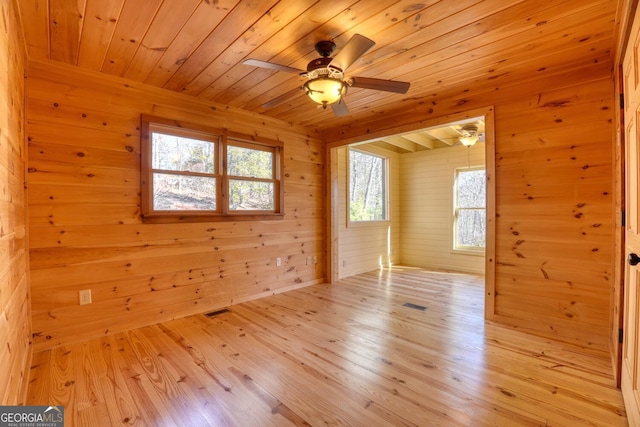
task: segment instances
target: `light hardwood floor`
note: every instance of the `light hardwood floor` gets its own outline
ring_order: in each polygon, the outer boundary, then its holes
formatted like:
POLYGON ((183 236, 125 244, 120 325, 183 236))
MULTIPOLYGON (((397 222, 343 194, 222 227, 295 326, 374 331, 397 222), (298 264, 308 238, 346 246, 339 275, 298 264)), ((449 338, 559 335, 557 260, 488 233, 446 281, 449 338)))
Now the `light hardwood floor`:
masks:
POLYGON ((210 318, 197 315, 34 354, 28 405, 64 405, 67 426, 147 425, 152 426, 269 426, 273 425, 422 426, 627 426, 620 390, 615 388, 609 360, 565 345, 483 322, 483 280, 476 276, 433 272, 410 268, 395 268, 391 271, 374 272, 345 279, 334 285, 318 285, 230 307, 229 311, 210 318), (425 306, 425 311, 405 306, 404 302, 425 306))

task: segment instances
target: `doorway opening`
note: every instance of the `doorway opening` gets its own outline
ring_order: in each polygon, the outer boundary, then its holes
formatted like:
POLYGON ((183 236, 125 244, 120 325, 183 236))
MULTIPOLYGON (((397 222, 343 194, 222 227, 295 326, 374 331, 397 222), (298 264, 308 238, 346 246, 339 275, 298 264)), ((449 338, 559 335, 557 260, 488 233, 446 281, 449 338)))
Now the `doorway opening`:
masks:
POLYGON ((328 147, 330 218, 328 242, 330 280, 334 282, 353 275, 400 266, 485 275, 486 318, 493 312, 493 260, 495 236, 494 181, 494 140, 492 108, 480 112, 445 117, 427 126, 349 144, 328 147))

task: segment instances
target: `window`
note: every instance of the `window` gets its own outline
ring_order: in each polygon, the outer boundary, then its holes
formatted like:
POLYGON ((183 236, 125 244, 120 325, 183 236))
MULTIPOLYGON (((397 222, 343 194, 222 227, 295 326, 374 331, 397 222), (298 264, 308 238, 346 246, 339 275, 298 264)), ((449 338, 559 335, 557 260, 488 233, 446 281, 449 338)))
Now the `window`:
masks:
POLYGON ((387 208, 387 159, 373 154, 367 153, 353 149, 349 149, 349 218, 351 222, 372 221, 382 221, 388 219, 387 208))
POLYGON ((203 221, 229 218, 233 219, 275 217, 282 217, 282 147, 280 143, 265 141, 249 141, 236 134, 208 129, 199 126, 173 122, 158 118, 142 116, 142 214, 145 219, 161 218, 178 221, 203 221))
POLYGON ((231 140, 227 147, 227 159, 229 182, 229 211, 248 211, 252 210, 267 211, 273 211, 275 207, 276 181, 274 172, 275 156, 274 150, 267 147, 260 147, 231 140))
POLYGON ((486 243, 486 172, 484 168, 465 168, 463 169, 457 169, 455 173, 454 218, 454 250, 468 250, 483 251, 486 243))

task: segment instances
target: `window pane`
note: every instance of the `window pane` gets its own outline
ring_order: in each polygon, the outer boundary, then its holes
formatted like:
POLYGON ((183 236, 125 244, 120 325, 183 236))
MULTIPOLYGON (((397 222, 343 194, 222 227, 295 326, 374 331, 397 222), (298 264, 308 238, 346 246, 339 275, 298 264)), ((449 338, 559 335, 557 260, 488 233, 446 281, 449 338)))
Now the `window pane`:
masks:
POLYGON ((154 210, 216 210, 216 178, 208 177, 188 176, 153 173, 153 200, 154 210))
POLYGON ((227 173, 231 176, 262 178, 269 179, 273 178, 273 153, 270 151, 258 150, 229 145, 227 148, 227 173))
POLYGON ((471 170, 469 171, 460 171, 458 174, 458 207, 465 208, 484 208, 486 204, 486 194, 485 185, 486 177, 485 170, 471 170))
POLYGON ((229 181, 229 210, 267 210, 271 211, 275 209, 274 196, 274 183, 270 182, 260 182, 231 179, 229 181))
POLYGON ((460 209, 458 215, 458 219, 457 223, 458 227, 457 234, 457 246, 478 247, 485 247, 486 223, 486 213, 485 209, 460 209))
POLYGON ((354 150, 350 150, 350 178, 349 182, 350 188, 350 221, 363 221, 386 220, 386 182, 385 159, 381 157, 360 152, 354 150))
POLYGON ((215 143, 210 142, 154 132, 152 135, 152 169, 158 169, 176 171, 187 171, 205 173, 215 173, 214 167, 215 143))

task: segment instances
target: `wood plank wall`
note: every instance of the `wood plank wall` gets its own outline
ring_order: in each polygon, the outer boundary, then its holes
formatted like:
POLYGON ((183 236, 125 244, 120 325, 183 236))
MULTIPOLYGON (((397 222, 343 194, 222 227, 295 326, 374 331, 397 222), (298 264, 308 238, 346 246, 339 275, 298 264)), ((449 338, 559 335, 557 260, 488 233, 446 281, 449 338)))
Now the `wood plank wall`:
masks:
POLYGON ((13 405, 25 402, 26 384, 31 355, 31 317, 30 313, 25 184, 25 169, 27 154, 24 130, 24 90, 25 44, 14 1, 2 1, 0 5, 0 172, 0 377, 0 405, 13 405))
POLYGON ((469 148, 459 145, 443 149, 429 150, 402 154, 400 159, 401 179, 400 188, 401 212, 401 247, 400 258, 403 265, 483 274, 485 270, 485 262, 484 253, 474 254, 452 251, 453 243, 453 193, 456 168, 485 165, 484 157, 485 147, 483 143, 478 143, 469 148))
POLYGON ((613 123, 614 93, 611 75, 611 63, 602 61, 571 70, 533 70, 528 80, 508 85, 496 81, 486 90, 437 94, 422 107, 388 116, 384 121, 379 117, 330 131, 325 136, 327 143, 356 142, 366 135, 366 139, 424 127, 425 120, 491 105, 495 106, 496 152, 496 264, 494 320, 518 329, 576 344, 608 358, 609 347, 610 299, 614 267, 612 261, 614 219, 613 162, 613 123))
POLYGON ((323 149, 319 139, 290 124, 218 105, 204 103, 193 98, 122 79, 109 77, 48 63, 30 62, 28 68, 27 103, 29 218, 34 342, 35 351, 196 313, 218 309, 235 303, 323 281, 324 277, 324 246, 323 149), (285 215, 284 220, 165 224, 142 224, 140 217, 139 124, 141 112, 284 141, 285 215), (93 304, 79 306, 78 291, 91 288, 93 304), (307 257, 316 257, 318 264, 307 264, 307 257), (282 257, 282 267, 276 267, 276 257, 282 257))
POLYGON ((348 162, 349 148, 338 148, 338 168, 339 172, 338 189, 338 216, 339 220, 338 229, 338 275, 340 279, 354 275, 380 269, 380 265, 396 264, 399 259, 400 247, 400 154, 371 145, 364 144, 355 148, 381 156, 389 159, 388 181, 389 189, 389 221, 382 221, 355 223, 348 223, 347 213, 348 209, 348 162))

